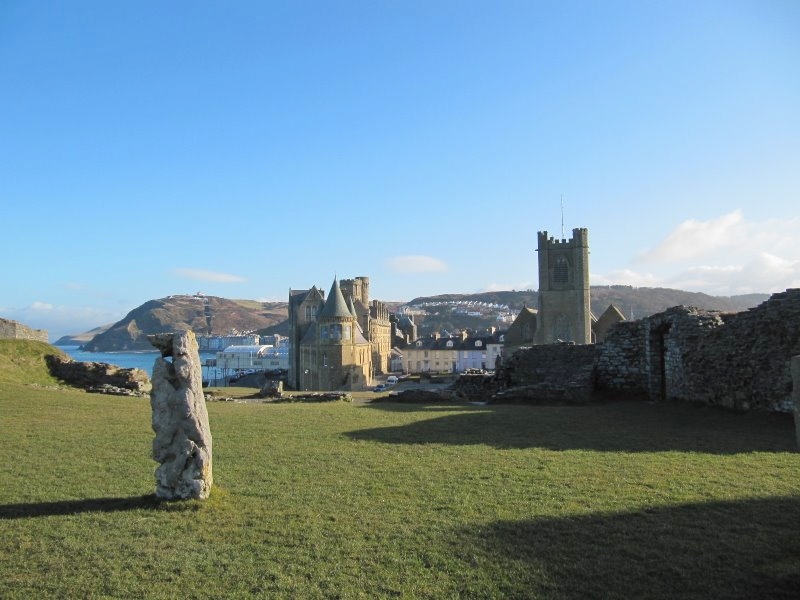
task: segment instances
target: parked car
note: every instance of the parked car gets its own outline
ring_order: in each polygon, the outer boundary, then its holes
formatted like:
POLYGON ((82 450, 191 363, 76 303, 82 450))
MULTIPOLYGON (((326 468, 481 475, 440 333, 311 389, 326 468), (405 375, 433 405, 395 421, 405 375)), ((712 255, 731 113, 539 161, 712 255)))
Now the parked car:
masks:
POLYGON ((385 385, 384 384, 380 384, 376 386, 373 391, 375 392, 379 392, 384 391, 387 389, 385 385))
POLYGON ((387 377, 386 384, 389 386, 394 385, 398 383, 398 378, 393 375, 389 375, 391 376, 387 377))

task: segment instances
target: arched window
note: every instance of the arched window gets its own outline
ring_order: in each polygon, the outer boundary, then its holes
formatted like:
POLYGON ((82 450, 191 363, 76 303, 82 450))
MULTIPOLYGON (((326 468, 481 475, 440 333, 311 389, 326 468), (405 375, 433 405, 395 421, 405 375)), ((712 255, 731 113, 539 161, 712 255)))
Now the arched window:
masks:
POLYGON ((554 283, 568 283, 569 279, 569 264, 567 258, 563 256, 559 256, 556 260, 553 275, 554 283))

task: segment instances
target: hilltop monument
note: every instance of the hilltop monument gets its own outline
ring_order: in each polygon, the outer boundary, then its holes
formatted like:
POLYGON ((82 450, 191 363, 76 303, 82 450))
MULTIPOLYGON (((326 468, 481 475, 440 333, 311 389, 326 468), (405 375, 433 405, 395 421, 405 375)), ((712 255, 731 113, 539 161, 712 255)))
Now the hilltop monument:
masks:
POLYGON ((590 299, 588 228, 574 228, 570 239, 556 239, 549 237, 547 231, 538 231, 538 250, 539 294, 535 344, 547 344, 559 342, 573 342, 577 344, 592 344, 592 319, 590 299))
POLYGON ((151 395, 152 427, 156 435, 153 444, 153 457, 160 465, 156 470, 156 496, 163 499, 203 499, 208 498, 213 481, 212 474, 212 440, 202 386, 201 369, 197 341, 191 330, 172 333, 151 335, 147 338, 161 353, 154 363, 151 395))

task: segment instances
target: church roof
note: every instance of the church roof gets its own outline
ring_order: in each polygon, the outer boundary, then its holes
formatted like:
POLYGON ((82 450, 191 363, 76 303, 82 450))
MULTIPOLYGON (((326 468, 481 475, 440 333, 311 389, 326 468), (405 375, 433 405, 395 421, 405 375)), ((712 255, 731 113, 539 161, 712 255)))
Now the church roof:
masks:
POLYGON ((345 300, 339 285, 338 279, 334 279, 329 295, 320 314, 320 318, 352 318, 353 316, 345 300))
POLYGON ((320 301, 324 300, 323 293, 314 285, 310 290, 294 290, 290 289, 289 299, 291 304, 294 306, 298 306, 310 298, 315 297, 320 301))

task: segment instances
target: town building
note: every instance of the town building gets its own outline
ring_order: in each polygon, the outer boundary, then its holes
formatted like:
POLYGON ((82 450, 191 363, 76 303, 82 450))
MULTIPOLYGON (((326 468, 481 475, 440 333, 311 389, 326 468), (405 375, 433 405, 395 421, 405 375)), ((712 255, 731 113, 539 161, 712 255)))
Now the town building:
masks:
POLYGON ((404 371, 408 373, 460 373, 471 369, 490 370, 495 368, 498 356, 502 356, 503 351, 504 333, 491 331, 485 335, 470 335, 466 332, 451 336, 442 336, 438 334, 416 340, 403 350, 404 371))
POLYGON ((260 345, 260 336, 257 334, 230 334, 232 335, 217 336, 201 335, 197 336, 198 345, 200 353, 219 352, 230 346, 249 346, 260 345))
POLYGON ((247 371, 261 371, 274 372, 279 370, 283 371, 288 369, 289 347, 288 340, 278 346, 266 345, 232 345, 217 353, 214 365, 225 374, 232 372, 240 373, 247 371))
POLYGON ((309 290, 289 290, 289 386, 299 390, 361 390, 371 386, 375 375, 388 373, 390 366, 392 331, 388 310, 383 302, 369 300, 369 280, 366 276, 353 279, 334 280, 327 298, 315 285, 309 290))

